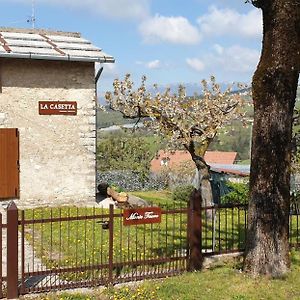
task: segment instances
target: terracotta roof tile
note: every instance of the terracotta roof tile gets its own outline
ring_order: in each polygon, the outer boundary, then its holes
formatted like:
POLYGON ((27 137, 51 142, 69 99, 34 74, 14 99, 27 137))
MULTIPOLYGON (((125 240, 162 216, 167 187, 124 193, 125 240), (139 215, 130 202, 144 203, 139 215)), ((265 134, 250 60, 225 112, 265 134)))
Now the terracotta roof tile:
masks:
POLYGON ((212 151, 206 151, 205 155, 204 156, 205 161, 209 164, 209 163, 228 164, 234 164, 235 161, 237 156, 237 152, 230 152, 212 151))
MULTIPOLYGON (((189 162, 193 163, 190 154, 186 151, 180 150, 169 152, 165 152, 164 150, 160 150, 155 158, 151 162, 151 172, 158 172, 165 166, 169 166, 167 167, 174 168, 179 167, 180 163, 189 162)), ((208 164, 212 163, 225 164, 233 164, 235 161, 238 152, 232 152, 210 151, 206 151, 204 158, 208 164)))

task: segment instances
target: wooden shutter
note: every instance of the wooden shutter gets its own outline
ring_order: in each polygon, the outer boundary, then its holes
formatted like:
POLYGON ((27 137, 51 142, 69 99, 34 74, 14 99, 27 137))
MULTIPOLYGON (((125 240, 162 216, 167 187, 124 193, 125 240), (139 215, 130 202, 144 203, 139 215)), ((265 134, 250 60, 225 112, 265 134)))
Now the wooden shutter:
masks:
POLYGON ((15 198, 19 198, 19 136, 18 129, 13 128, 5 129, 1 128, 0 131, 0 199, 15 198))

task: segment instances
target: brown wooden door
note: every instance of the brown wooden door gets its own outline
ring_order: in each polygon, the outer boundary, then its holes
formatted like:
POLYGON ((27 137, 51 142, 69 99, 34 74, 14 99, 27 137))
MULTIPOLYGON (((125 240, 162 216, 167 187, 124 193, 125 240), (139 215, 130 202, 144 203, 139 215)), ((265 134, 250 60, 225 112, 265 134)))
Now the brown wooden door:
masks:
POLYGON ((0 128, 0 199, 15 198, 19 198, 19 134, 18 129, 12 128, 0 128))

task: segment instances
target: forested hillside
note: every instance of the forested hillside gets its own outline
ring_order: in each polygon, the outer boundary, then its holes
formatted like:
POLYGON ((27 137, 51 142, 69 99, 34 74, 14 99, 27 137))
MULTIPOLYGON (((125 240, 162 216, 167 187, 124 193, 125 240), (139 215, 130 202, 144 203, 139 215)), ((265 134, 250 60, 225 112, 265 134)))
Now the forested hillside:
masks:
POLYGON ((109 127, 113 125, 122 125, 136 122, 136 120, 132 120, 123 118, 122 114, 118 112, 117 112, 107 109, 107 111, 103 111, 99 109, 97 111, 97 128, 102 128, 109 127))

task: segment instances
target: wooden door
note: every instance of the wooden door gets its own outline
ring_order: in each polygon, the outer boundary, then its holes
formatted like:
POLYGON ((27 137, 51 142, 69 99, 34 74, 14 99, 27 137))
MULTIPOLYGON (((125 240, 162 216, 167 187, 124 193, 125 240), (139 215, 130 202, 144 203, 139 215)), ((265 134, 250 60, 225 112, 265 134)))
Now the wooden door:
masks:
POLYGON ((15 198, 19 198, 19 134, 18 129, 12 128, 0 128, 0 199, 15 198))

